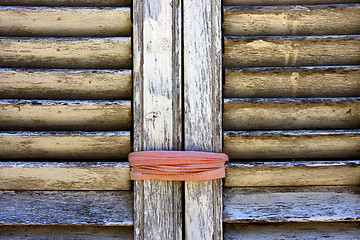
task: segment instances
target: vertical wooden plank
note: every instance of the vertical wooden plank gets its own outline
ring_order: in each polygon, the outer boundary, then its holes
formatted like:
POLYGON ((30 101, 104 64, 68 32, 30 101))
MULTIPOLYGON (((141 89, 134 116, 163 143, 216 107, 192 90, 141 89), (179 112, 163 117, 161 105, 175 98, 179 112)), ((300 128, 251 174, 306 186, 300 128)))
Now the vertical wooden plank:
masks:
MULTIPOLYGON (((182 134, 181 81, 181 0, 161 0, 157 1, 147 0, 133 0, 134 22, 133 36, 134 66, 134 144, 134 151, 147 150, 180 150, 182 134)), ((181 182, 148 180, 134 182, 134 239, 182 239, 182 208, 181 204, 182 196, 181 182)))
MULTIPOLYGON (((185 109, 184 114, 185 150, 220 152, 222 151, 222 120, 221 116, 222 108, 222 93, 221 34, 221 0, 208 1, 204 0, 187 0, 183 2, 184 6, 183 20, 184 24, 184 91, 185 109)), ((191 181, 185 182, 185 231, 186 239, 222 239, 222 180, 211 180, 209 181, 191 181)))

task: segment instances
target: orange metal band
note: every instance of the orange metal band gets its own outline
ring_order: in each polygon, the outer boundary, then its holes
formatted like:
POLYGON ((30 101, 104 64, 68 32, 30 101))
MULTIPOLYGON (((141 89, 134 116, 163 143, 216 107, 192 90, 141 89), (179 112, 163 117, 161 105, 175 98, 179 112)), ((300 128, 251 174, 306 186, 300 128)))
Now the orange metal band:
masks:
POLYGON ((228 156, 223 153, 200 152, 192 151, 142 151, 138 152, 129 153, 129 160, 131 168, 131 180, 161 180, 184 181, 191 181, 208 180, 224 178, 225 176, 225 168, 224 164, 228 161, 228 156))

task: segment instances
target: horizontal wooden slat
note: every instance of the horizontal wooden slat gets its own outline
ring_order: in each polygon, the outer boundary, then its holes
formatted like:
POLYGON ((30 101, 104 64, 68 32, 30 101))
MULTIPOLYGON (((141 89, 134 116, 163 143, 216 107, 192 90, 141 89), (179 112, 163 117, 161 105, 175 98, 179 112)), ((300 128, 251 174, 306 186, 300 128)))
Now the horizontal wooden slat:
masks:
POLYGON ((131 42, 130 38, 0 38, 0 67, 13 67, 36 68, 77 68, 94 69, 92 68, 105 69, 109 68, 111 69, 130 68, 132 63, 131 54, 131 42))
POLYGON ((360 207, 359 186, 322 186, 318 187, 315 186, 311 187, 282 187, 232 188, 224 188, 224 222, 229 223, 258 223, 307 222, 319 222, 360 221, 360 207))
POLYGON ((9 131, 26 130, 61 130, 66 131, 70 130, 81 131, 106 131, 131 130, 131 101, 61 101, 39 100, 0 100, 0 129, 9 131))
POLYGON ((96 99, 111 100, 122 99, 129 100, 132 96, 132 78, 130 70, 119 71, 115 70, 65 70, 17 69, 0 69, 0 98, 27 99, 87 99, 96 99))
POLYGON ((223 25, 224 31, 224 35, 240 36, 263 35, 276 35, 280 36, 295 35, 348 35, 360 33, 360 5, 332 5, 300 6, 265 7, 224 7, 224 21, 223 25))
POLYGON ((244 163, 229 163, 226 168, 225 187, 237 187, 258 186, 262 187, 269 186, 310 186, 333 185, 360 185, 360 161, 339 161, 333 162, 327 161, 323 161, 281 162, 266 162, 244 163))
POLYGON ((54 8, 32 7, 0 7, 0 35, 10 37, 71 37, 108 37, 131 36, 131 19, 130 8, 54 8))
POLYGON ((77 1, 71 0, 1 0, 1 5, 6 6, 70 6, 87 7, 91 6, 92 7, 117 7, 130 6, 131 4, 131 0, 75 0, 77 1))
POLYGON ((344 35, 342 36, 323 36, 301 37, 226 37, 224 41, 224 63, 225 67, 260 67, 301 66, 348 65, 355 65, 360 63, 360 36, 356 35, 348 36, 344 35))
POLYGON ((130 168, 128 163, 122 162, 118 163, 114 162, 61 162, 0 162, 0 189, 5 190, 130 190, 131 186, 130 177, 130 168))
POLYGON ((245 99, 224 99, 223 130, 249 130, 272 129, 343 129, 360 128, 360 98, 329 98, 299 99, 288 99, 284 98, 280 99, 245 99))
POLYGON ((132 227, 104 226, 65 226, 63 225, 57 226, 3 226, 0 225, 0 238, 7 239, 31 240, 38 239, 76 239, 97 240, 101 239, 106 240, 128 240, 133 239, 133 231, 134 231, 132 227))
POLYGON ((230 98, 265 97, 356 97, 360 96, 360 66, 342 66, 340 67, 314 67, 292 68, 261 68, 239 69, 229 69, 225 71, 225 75, 224 96, 230 98))
POLYGON ((0 225, 78 225, 113 226, 131 226, 133 223, 133 194, 129 191, 0 191, 0 225))
POLYGON ((298 223, 269 224, 224 224, 224 240, 240 240, 244 239, 251 240, 259 240, 280 239, 284 240, 303 239, 358 239, 359 233, 359 223, 321 223, 298 223))
MULTIPOLYGON (((303 5, 310 4, 331 4, 352 3, 359 3, 359 0, 223 0, 223 5, 234 5, 241 6, 262 5, 298 5, 305 4, 303 5)), ((17 1, 15 0, 4 0, 7 1, 17 1)), ((21 0, 16 0, 19 1, 21 0)))
POLYGON ((0 132, 0 159, 27 159, 31 158, 44 159, 85 159, 89 160, 94 159, 126 159, 131 149, 130 132, 0 132))
POLYGON ((224 132, 224 152, 228 154, 231 159, 296 159, 319 158, 325 158, 327 159, 336 158, 345 159, 343 158, 351 159, 360 158, 360 153, 359 149, 360 143, 360 131, 356 130, 348 131, 344 130, 322 131, 304 131, 250 131, 224 132))

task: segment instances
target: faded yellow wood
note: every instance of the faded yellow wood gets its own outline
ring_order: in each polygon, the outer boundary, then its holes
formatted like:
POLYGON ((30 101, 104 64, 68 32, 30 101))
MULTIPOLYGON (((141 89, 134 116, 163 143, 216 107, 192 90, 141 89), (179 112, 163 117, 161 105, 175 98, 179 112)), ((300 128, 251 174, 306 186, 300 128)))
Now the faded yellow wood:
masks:
POLYGON ((344 131, 339 130, 327 131, 307 131, 250 131, 224 132, 224 152, 228 154, 231 159, 301 159, 314 158, 331 159, 333 158, 342 159, 346 158, 355 159, 360 157, 359 149, 360 141, 360 130, 344 131))
POLYGON ((229 69, 225 71, 224 97, 231 98, 240 97, 238 98, 257 97, 261 98, 272 97, 278 97, 282 98, 287 97, 356 97, 360 96, 360 70, 359 66, 349 67, 340 67, 298 68, 267 68, 245 69, 233 70, 229 69))
POLYGON ((5 159, 58 159, 62 160, 69 159, 85 159, 89 161, 93 159, 105 160, 106 159, 126 159, 131 149, 131 141, 129 132, 1 132, 0 137, 0 158, 5 159))
POLYGON ((297 66, 352 65, 360 64, 360 38, 358 34, 352 36, 326 36, 320 37, 316 36, 312 37, 266 37, 262 38, 248 37, 225 38, 224 47, 224 67, 256 67, 297 66))
POLYGON ((56 162, 0 162, 0 188, 3 190, 130 190, 131 186, 130 177, 130 169, 128 163, 114 162, 66 162, 62 163, 56 162))
POLYGON ((242 7, 224 7, 224 21, 223 25, 224 31, 223 35, 242 36, 250 36, 271 35, 275 36, 300 35, 348 35, 360 33, 360 17, 360 5, 318 5, 314 6, 300 6, 264 7, 250 7, 246 8, 242 7))
POLYGON ((83 99, 87 100, 91 99, 114 100, 121 99, 130 100, 132 95, 132 75, 130 70, 121 71, 113 70, 60 70, 22 69, 0 69, 0 98, 17 99, 77 99, 83 99))
POLYGON ((22 130, 61 130, 66 131, 70 130, 81 131, 106 131, 131 130, 131 101, 116 101, 112 102, 106 101, 44 101, 22 100, 0 100, 0 128, 3 130, 11 130, 15 131, 22 130))
POLYGON ((314 161, 280 162, 265 162, 243 163, 229 163, 226 169, 225 187, 247 187, 251 186, 256 187, 287 186, 311 186, 346 185, 360 185, 360 161, 355 160, 353 161, 349 160, 347 161, 314 161))
POLYGON ((250 130, 273 129, 349 129, 360 128, 360 98, 339 98, 311 99, 308 98, 304 99, 225 99, 223 119, 224 125, 224 130, 250 130))
POLYGON ((1 5, 6 6, 67 6, 88 7, 119 7, 130 6, 131 4, 131 0, 79 0, 73 1, 75 0, 1 0, 1 5))
POLYGON ((260 6, 267 5, 297 5, 318 4, 336 4, 355 3, 359 3, 359 1, 357 0, 223 0, 223 4, 226 5, 251 6, 249 5, 262 5, 260 6))
POLYGON ((13 37, 89 37, 108 37, 131 36, 131 18, 130 8, 58 8, 16 7, 0 7, 0 32, 2 36, 13 37))
POLYGON ((132 64, 131 49, 131 42, 130 38, 122 38, 61 38, 57 39, 53 38, 0 38, 0 67, 7 67, 36 68, 80 68, 91 69, 95 68, 100 69, 111 69, 130 68, 132 64))

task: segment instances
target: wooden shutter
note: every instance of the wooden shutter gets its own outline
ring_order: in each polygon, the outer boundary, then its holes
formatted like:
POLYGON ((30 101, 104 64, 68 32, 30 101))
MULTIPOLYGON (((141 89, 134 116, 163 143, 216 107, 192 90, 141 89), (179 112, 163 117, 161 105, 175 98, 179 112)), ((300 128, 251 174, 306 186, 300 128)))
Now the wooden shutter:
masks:
POLYGON ((0 233, 1 238, 84 238, 88 239, 121 238, 132 238, 133 198, 130 189, 129 170, 126 158, 131 149, 131 105, 132 91, 131 68, 132 64, 131 43, 131 18, 130 1, 118 0, 105 1, 93 0, 70 1, 66 0, 1 0, 0 13, 0 159, 0 233))
POLYGON ((231 158, 225 181, 224 200, 224 239, 318 239, 327 238, 350 239, 358 237, 358 223, 360 216, 360 200, 358 189, 360 174, 359 148, 360 144, 360 70, 359 66, 360 60, 360 5, 353 1, 240 1, 224 0, 223 17, 225 81, 224 90, 224 150, 231 158))

